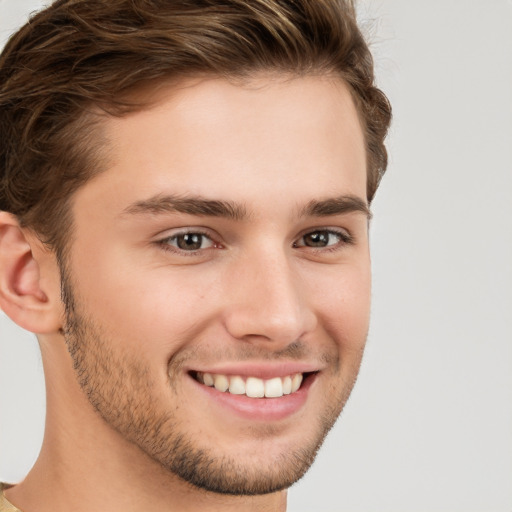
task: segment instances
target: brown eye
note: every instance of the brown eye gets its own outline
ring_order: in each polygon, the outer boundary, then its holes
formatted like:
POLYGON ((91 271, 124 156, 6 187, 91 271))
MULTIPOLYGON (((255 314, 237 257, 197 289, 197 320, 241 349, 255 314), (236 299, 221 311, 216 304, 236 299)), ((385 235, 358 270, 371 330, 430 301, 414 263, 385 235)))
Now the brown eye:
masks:
POLYGON ((341 232, 330 230, 317 230, 304 235, 293 245, 296 247, 325 248, 333 247, 345 243, 350 243, 351 239, 349 235, 341 232))
POLYGON ((162 242, 183 251, 196 251, 208 248, 214 245, 213 241, 207 236, 201 233, 186 233, 178 234, 168 238, 162 242))
POLYGON ((322 231, 318 232, 310 233, 303 237, 304 245, 311 247, 325 247, 329 245, 330 240, 332 236, 329 232, 322 231))

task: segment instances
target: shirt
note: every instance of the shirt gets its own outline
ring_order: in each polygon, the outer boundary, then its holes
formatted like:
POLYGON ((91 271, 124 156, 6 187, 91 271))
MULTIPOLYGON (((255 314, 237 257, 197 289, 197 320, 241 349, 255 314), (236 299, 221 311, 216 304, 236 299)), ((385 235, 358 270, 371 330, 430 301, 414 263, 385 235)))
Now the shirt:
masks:
POLYGON ((9 485, 0 482, 0 512, 21 512, 20 510, 13 505, 5 498, 4 494, 4 490, 10 487, 9 485))

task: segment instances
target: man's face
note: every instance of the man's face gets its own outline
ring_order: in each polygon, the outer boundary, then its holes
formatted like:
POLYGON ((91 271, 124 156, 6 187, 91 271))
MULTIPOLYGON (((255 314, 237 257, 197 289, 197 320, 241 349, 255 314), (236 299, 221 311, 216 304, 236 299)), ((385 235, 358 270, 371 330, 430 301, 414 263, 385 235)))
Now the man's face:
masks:
POLYGON ((168 89, 168 95, 152 109, 106 122, 106 134, 112 146, 112 167, 83 186, 73 198, 74 239, 66 264, 65 290, 72 299, 66 334, 80 383, 96 410, 123 438, 132 441, 147 455, 174 473, 200 487, 222 493, 257 494, 283 489, 298 479, 310 465, 321 442, 339 414, 356 379, 367 334, 370 291, 370 264, 367 232, 365 150, 362 132, 351 96, 341 80, 316 77, 281 79, 262 76, 242 86, 215 78, 168 89))

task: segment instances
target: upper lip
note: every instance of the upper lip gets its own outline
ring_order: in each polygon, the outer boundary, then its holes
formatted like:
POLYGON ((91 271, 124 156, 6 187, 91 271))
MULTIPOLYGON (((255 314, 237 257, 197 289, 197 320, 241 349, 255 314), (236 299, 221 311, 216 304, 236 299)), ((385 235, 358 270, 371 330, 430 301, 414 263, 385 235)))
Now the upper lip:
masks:
POLYGON ((228 376, 255 377, 263 379, 269 379, 277 377, 283 377, 300 373, 307 373, 316 372, 322 370, 321 365, 313 363, 302 362, 262 363, 224 363, 220 365, 201 366, 187 368, 189 372, 197 372, 215 374, 220 374, 228 376))

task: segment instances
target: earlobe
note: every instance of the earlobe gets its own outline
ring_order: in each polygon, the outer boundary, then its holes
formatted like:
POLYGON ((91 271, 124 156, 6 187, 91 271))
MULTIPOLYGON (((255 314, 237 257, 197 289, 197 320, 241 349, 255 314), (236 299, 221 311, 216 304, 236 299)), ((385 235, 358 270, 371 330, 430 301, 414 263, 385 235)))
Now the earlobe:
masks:
MULTIPOLYGON (((58 277, 58 272, 50 272, 54 275, 42 275, 44 268, 44 273, 48 274, 49 265, 42 265, 42 255, 46 250, 42 249, 42 243, 34 237, 28 237, 26 230, 20 227, 16 217, 6 212, 0 212, 0 307, 12 320, 25 329, 38 334, 51 332, 60 329, 59 300, 59 295, 54 292, 59 289, 58 283, 52 284, 58 277)), ((46 258, 51 257, 47 253, 46 258)))

